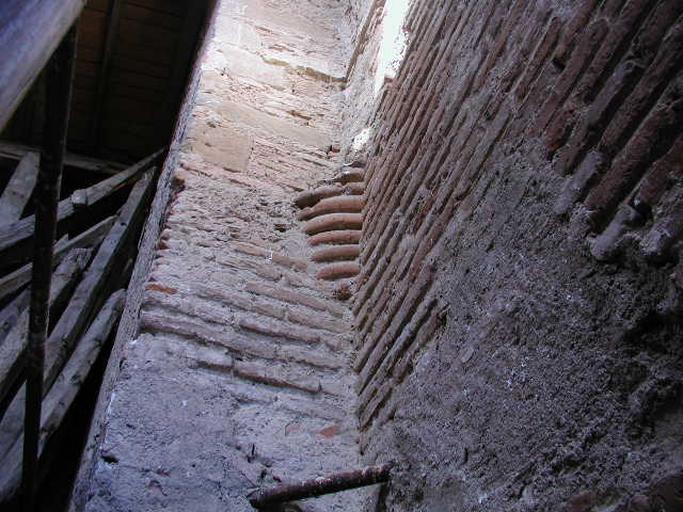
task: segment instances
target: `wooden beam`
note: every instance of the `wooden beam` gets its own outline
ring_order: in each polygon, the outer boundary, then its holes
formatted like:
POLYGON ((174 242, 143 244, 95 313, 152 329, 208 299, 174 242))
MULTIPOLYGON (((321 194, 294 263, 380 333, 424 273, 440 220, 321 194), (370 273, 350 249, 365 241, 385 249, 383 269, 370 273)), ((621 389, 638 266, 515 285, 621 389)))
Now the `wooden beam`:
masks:
MULTIPOLYGON (((164 153, 162 149, 125 170, 111 177, 88 188, 76 192, 71 196, 77 199, 78 207, 92 205, 134 182, 164 153)), ((0 254, 3 264, 7 266, 25 261, 27 246, 31 242, 34 232, 35 216, 30 216, 6 226, 0 226, 0 254)), ((58 206, 57 219, 60 222, 72 216, 78 208, 70 197, 61 201, 58 206)))
MULTIPOLYGON (((0 404, 0 461, 23 430, 25 409, 25 393, 24 374, 21 373, 24 356, 21 352, 21 347, 25 348, 28 327, 28 310, 26 308, 5 341, 15 349, 0 347, 3 356, 16 356, 18 349, 19 353, 18 367, 13 366, 8 372, 9 364, 5 364, 2 371, 8 373, 8 379, 14 378, 14 382, 3 381, 9 392, 5 394, 5 398, 0 404), (20 371, 13 376, 9 373, 13 371, 20 371)), ((54 275, 53 286, 57 288, 52 294, 50 308, 51 314, 62 310, 91 258, 93 251, 89 249, 75 249, 58 268, 54 275)), ((0 377, 4 379, 4 372, 0 377)))
POLYGON ((4 128, 18 106, 68 31, 74 24, 85 4, 85 0, 2 0, 0 7, 0 46, 3 55, 0 61, 0 131, 4 128))
MULTIPOLYGON (((112 216, 104 220, 70 240, 61 240, 55 244, 54 260, 53 265, 59 264, 66 254, 74 248, 92 247, 98 245, 109 231, 116 217, 112 216)), ((32 264, 29 263, 0 279, 0 300, 20 289, 23 286, 29 283, 31 279, 32 264)))
MULTIPOLYGON (((20 386, 16 383, 23 381, 21 374, 24 366, 25 352, 27 344, 27 333, 29 318, 29 313, 26 309, 20 316, 0 347, 0 419, 3 418, 8 405, 12 400, 12 389, 16 390, 20 386)), ((49 304, 54 307, 58 304, 63 303, 89 262, 92 251, 88 249, 75 249, 67 256, 54 273, 50 293, 49 304)), ((0 455, 3 453, 0 446, 0 455)))
POLYGON ((20 219, 27 203, 33 192, 37 179, 39 163, 39 154, 36 152, 28 152, 21 159, 4 191, 0 197, 0 225, 9 224, 20 219))
POLYGON ((78 338, 97 307, 102 292, 111 276, 111 271, 120 258, 133 232, 133 228, 144 215, 154 187, 154 171, 150 170, 136 184, 110 232, 100 246, 95 257, 86 274, 76 289, 67 307, 47 340, 46 351, 45 389, 49 389, 71 352, 78 338))
POLYGON ((93 115, 93 122, 92 133, 94 150, 99 154, 102 141, 102 131, 104 112, 104 106, 106 99, 110 75, 111 75, 111 59, 116 38, 119 26, 122 4, 121 0, 112 0, 110 6, 108 14, 105 41, 102 51, 98 72, 97 85, 93 115))
MULTIPOLYGON (((43 413, 41 421, 41 433, 39 452, 42 466, 46 447, 54 434, 59 428, 69 410, 73 405, 84 381, 88 378, 94 364, 98 358, 102 348, 110 337, 118 322, 125 302, 126 290, 119 290, 110 296, 91 325, 43 402, 43 413)), ((8 501, 15 495, 19 487, 21 471, 21 447, 24 440, 18 431, 18 437, 0 462, 4 470, 0 479, 0 503, 8 501)))
MULTIPOLYGON (((53 383, 99 303, 100 295, 111 277, 111 271, 129 240, 133 228, 144 213, 154 185, 154 170, 149 170, 131 191, 129 198, 99 249, 88 270, 74 292, 67 306, 46 342, 46 363, 44 375, 44 389, 48 390, 53 383)), ((17 389, 17 376, 22 366, 21 354, 25 343, 21 339, 22 325, 17 325, 0 347, 0 419, 10 403, 12 391, 17 389), (10 335, 14 336, 10 344, 10 335)), ((16 397, 9 407, 16 417, 17 411, 21 410, 16 397)))
POLYGON ((29 300, 29 290, 24 290, 0 311, 0 346, 6 337, 16 324, 19 317, 28 306, 29 300))
POLYGON ((30 294, 28 340, 25 359, 26 397, 22 470, 22 503, 24 512, 33 512, 36 504, 38 465, 38 451, 43 390, 43 374, 46 340, 49 326, 50 292, 52 278, 54 247, 58 220, 57 214, 70 113, 76 53, 77 32, 74 25, 65 35, 46 68, 47 94, 44 141, 40 157, 39 171, 36 188, 35 239, 33 246, 33 261, 30 294))
MULTIPOLYGON (((64 166, 70 167, 99 174, 108 175, 113 175, 126 168, 127 166, 121 163, 79 155, 67 152, 64 158, 64 166)), ((31 146, 23 145, 5 141, 0 141, 0 157, 15 160, 20 160, 27 154, 33 152, 39 152, 41 149, 31 146)))
MULTIPOLYGON (((49 391, 53 384, 101 302, 101 294, 111 282, 112 274, 111 270, 120 259, 124 250, 128 247, 134 228, 138 225, 147 209, 148 200, 154 188, 154 170, 150 170, 136 183, 110 232, 100 246, 87 271, 77 287, 47 341, 46 346, 44 389, 49 391)), ((21 414, 23 401, 21 388, 9 407, 3 425, 3 430, 9 432, 9 438, 0 431, 0 458, 17 438, 13 433, 20 431, 23 418, 21 414), (4 440, 9 439, 9 443, 4 440)), ((0 345, 0 359, 4 355, 0 345)))

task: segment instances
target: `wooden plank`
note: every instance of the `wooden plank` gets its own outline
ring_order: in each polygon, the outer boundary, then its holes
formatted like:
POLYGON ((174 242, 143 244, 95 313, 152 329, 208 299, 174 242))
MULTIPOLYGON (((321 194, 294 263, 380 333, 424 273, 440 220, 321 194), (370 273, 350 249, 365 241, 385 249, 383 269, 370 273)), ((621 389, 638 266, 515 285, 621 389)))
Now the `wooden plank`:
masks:
POLYGON ((139 100, 118 96, 108 98, 105 114, 108 119, 113 118, 125 125, 126 121, 136 124, 150 124, 159 110, 159 103, 157 98, 140 101, 139 100))
MULTIPOLYGON (((91 206, 108 196, 138 180, 142 173, 152 165, 163 153, 162 149, 125 170, 111 177, 88 188, 74 192, 71 197, 77 197, 79 206, 91 206)), ((35 216, 30 216, 9 225, 0 226, 0 253, 4 264, 9 265, 19 262, 23 262, 26 254, 26 244, 30 243, 34 233, 35 216)), ((60 222, 72 216, 77 208, 70 197, 60 202, 58 208, 58 221, 60 222)))
MULTIPOLYGON (((168 79, 171 73, 170 64, 161 62, 157 59, 144 59, 144 54, 136 51, 119 51, 113 64, 114 73, 125 72, 130 72, 141 75, 141 82, 147 77, 165 80, 168 79)), ((150 56, 156 54, 155 52, 150 52, 150 56)))
POLYGON ((100 246, 92 263, 83 279, 79 284, 62 316, 57 323, 47 341, 45 383, 46 389, 49 389, 71 352, 84 327, 90 319, 97 305, 98 299, 108 280, 112 269, 121 256, 134 227, 144 214, 149 198, 152 194, 154 181, 154 171, 150 170, 136 184, 110 232, 100 246))
POLYGON ((173 14, 179 16, 183 16, 184 13, 183 8, 183 0, 128 0, 128 3, 156 11, 173 14))
POLYGON ((28 307, 29 299, 29 290, 24 290, 0 311, 0 346, 8 334, 13 328, 22 312, 28 307))
POLYGON ((89 0, 86 9, 89 9, 103 12, 107 11, 109 4, 110 0, 89 0))
POLYGON ((11 178, 0 198, 0 225, 8 224, 20 219, 26 205, 33 192, 37 179, 39 164, 39 154, 36 152, 28 152, 22 157, 11 178))
MULTIPOLYGON (((21 376, 24 364, 29 316, 29 311, 25 310, 21 315, 12 329, 0 347, 0 420, 12 399, 11 392, 17 389, 17 383, 22 381, 21 376)), ((90 258, 91 253, 90 249, 75 249, 68 255, 53 274, 49 302, 53 306, 64 301, 76 280, 80 277, 90 258)))
POLYGON ((80 16, 78 30, 79 35, 78 56, 79 61, 84 57, 82 50, 83 47, 93 48, 98 50, 98 55, 97 59, 98 61, 104 45, 104 41, 107 28, 107 13, 87 8, 85 8, 80 16))
MULTIPOLYGON (((178 38, 178 32, 141 20, 128 18, 124 20, 123 27, 119 34, 119 42, 122 47, 142 47, 155 50, 161 52, 173 52, 178 38)), ((196 4, 202 2, 192 2, 196 4)), ((164 58, 161 54, 159 58, 164 58)))
MULTIPOLYGON (((148 201, 154 187, 154 171, 150 170, 140 179, 131 192, 114 225, 100 247, 87 272, 79 284, 47 341, 46 366, 44 389, 49 390, 73 348, 99 304, 102 292, 110 282, 113 268, 123 255, 123 251, 129 246, 133 229, 142 221, 148 201)), ((8 425, 9 432, 19 432, 22 420, 22 396, 20 392, 15 398, 2 425, 8 425)))
POLYGON ((28 340, 24 362, 24 371, 26 383, 26 398, 22 471, 22 509, 28 511, 34 510, 37 497, 38 453, 42 404, 45 345, 49 327, 50 297, 54 250, 58 223, 57 214, 71 105, 77 33, 74 25, 67 33, 51 58, 45 70, 46 80, 46 99, 45 122, 36 189, 36 204, 33 252, 33 260, 30 293, 28 340))
MULTIPOLYGON (((78 155, 67 152, 64 159, 64 166, 71 167, 105 175, 113 175, 126 168, 125 164, 78 155)), ((34 152, 40 152, 39 148, 14 143, 6 141, 0 141, 0 157, 6 158, 14 160, 19 160, 29 153, 34 152)))
MULTIPOLYGON (((55 246, 54 260, 53 265, 58 265, 70 251, 75 248, 80 248, 91 247, 99 244, 113 225, 115 217, 111 216, 92 227, 71 240, 60 240, 55 246)), ((0 279, 0 300, 18 290, 23 286, 29 283, 31 279, 32 264, 29 263, 0 279)))
MULTIPOLYGON (((23 286, 31 281, 32 269, 32 263, 28 263, 22 267, 4 276, 0 280, 0 289, 4 289, 7 291, 0 298, 3 299, 12 293, 17 291, 23 286)), ((68 242, 68 235, 64 235, 55 243, 55 247, 60 244, 64 244, 68 242)), ((56 262, 53 266, 57 266, 56 262)))
POLYGON ((145 7, 138 6, 127 2, 124 7, 123 14, 124 19, 136 19, 165 28, 176 31, 182 26, 182 17, 177 16, 170 13, 166 13, 149 9, 145 7))
POLYGON ((114 46, 118 32, 120 23, 121 8, 122 4, 121 0, 112 0, 108 12, 105 33, 105 40, 98 72, 98 77, 95 104, 93 118, 93 128, 92 137, 93 146, 97 152, 101 145, 104 103, 110 80, 109 79, 111 71, 111 59, 114 46))
MULTIPOLYGON (((88 377, 102 349, 114 330, 122 313, 126 291, 120 290, 110 296, 89 328, 50 391, 44 399, 39 450, 42 465, 45 448, 54 434, 59 428, 69 410, 73 405, 83 383, 88 377)), ((0 478, 0 503, 11 499, 19 489, 21 472, 21 450, 23 439, 19 430, 15 441, 0 463, 4 469, 0 478)))
POLYGON ((0 11, 0 47, 4 56, 0 61, 0 131, 3 129, 67 32, 73 25, 84 6, 86 0, 2 0, 0 11))
POLYGON ((166 79, 155 77, 148 74, 142 74, 135 72, 131 72, 120 68, 112 75, 112 84, 120 84, 126 87, 136 87, 158 93, 163 93, 166 91, 167 83, 166 79))

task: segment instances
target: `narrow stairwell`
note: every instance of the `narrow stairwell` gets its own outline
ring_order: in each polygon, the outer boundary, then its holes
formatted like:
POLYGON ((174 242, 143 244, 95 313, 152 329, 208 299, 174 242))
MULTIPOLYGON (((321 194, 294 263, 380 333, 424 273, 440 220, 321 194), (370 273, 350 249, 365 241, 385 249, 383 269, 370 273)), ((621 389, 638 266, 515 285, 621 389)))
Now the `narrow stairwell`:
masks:
MULTIPOLYGON (((96 462, 87 510, 252 510, 245 496, 257 487, 308 478, 360 466, 353 372, 351 366, 353 333, 351 308, 335 292, 335 283, 318 278, 325 261, 317 262, 302 220, 298 220, 294 197, 324 180, 332 180, 342 167, 336 148, 345 64, 335 20, 341 19, 338 2, 219 2, 214 34, 207 50, 189 129, 174 178, 177 188, 158 248, 142 307, 139 334, 125 349, 125 357, 109 406, 100 456, 96 462)), ((358 490, 301 503, 306 511, 361 510, 370 490, 358 490)))

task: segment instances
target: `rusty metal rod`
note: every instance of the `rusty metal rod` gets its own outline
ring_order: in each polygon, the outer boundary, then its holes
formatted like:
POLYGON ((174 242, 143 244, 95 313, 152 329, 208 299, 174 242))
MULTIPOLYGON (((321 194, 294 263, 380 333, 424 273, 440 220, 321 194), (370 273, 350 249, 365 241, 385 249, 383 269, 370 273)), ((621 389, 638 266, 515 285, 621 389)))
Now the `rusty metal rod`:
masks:
POLYGON ((371 466, 353 471, 338 473, 324 477, 320 477, 292 484, 284 484, 273 488, 261 490, 249 497, 250 504, 256 509, 266 509, 275 505, 297 500, 315 497, 385 482, 389 480, 391 467, 390 463, 376 466, 371 466))
POLYGON ((46 116, 39 172, 36 188, 36 203, 34 245, 31 288, 27 355, 25 372, 26 376, 26 390, 22 479, 22 499, 24 512, 31 512, 35 509, 38 483, 38 453, 43 390, 45 343, 49 322, 49 302, 54 246, 57 223, 57 206, 59 197, 71 101, 76 42, 76 30, 74 26, 69 30, 50 60, 46 68, 47 91, 46 116))

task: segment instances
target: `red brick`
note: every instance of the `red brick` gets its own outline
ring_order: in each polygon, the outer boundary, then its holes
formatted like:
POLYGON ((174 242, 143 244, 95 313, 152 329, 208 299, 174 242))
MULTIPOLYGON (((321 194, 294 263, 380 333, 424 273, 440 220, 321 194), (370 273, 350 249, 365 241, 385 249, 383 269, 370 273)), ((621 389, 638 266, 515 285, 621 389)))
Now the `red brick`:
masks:
POLYGON ((671 103, 665 99, 648 117, 634 135, 625 149, 614 161, 610 169, 600 182, 590 193, 585 203, 588 209, 593 210, 592 219, 600 224, 633 187, 642 176, 652 162, 668 149, 673 141, 669 140, 678 130, 683 120, 683 98, 676 98, 677 94, 674 87, 671 91, 671 103))
POLYGON ((330 439, 338 435, 340 431, 339 427, 337 424, 333 424, 320 430, 319 433, 321 436, 327 439, 330 439))
POLYGON ((315 394, 320 393, 320 383, 317 379, 298 372, 290 367, 286 368, 281 368, 276 366, 248 361, 235 361, 233 370, 235 375, 248 380, 277 387, 289 388, 315 394))
POLYGON ((575 110, 572 108, 563 108, 556 114, 548 127, 545 131, 543 138, 550 157, 560 148, 564 145, 573 129, 575 121, 575 110))
POLYGON ((248 292, 273 298, 291 304, 305 306, 315 310, 327 312, 337 317, 342 317, 346 310, 343 306, 334 303, 314 296, 295 291, 282 287, 272 286, 256 282, 247 282, 244 289, 248 292))
POLYGON ((581 119, 579 125, 572 135, 557 165, 558 171, 564 174, 570 173, 578 163, 588 149, 596 144, 614 112, 630 92, 634 83, 640 78, 643 69, 631 62, 625 62, 616 70, 598 96, 581 119))
POLYGON ((650 62, 657 52, 663 38, 672 25, 675 23, 683 12, 683 3, 678 0, 662 0, 655 2, 655 9, 644 24, 634 39, 631 50, 632 54, 637 56, 646 62, 650 62))
POLYGON ((316 274, 319 279, 326 280, 335 280, 354 277, 360 272, 360 266, 354 262, 344 262, 340 263, 336 263, 328 265, 320 269, 316 274))
POLYGON ((527 0, 516 0, 512 7, 507 7, 504 3, 500 3, 506 10, 506 20, 502 29, 495 31, 497 37, 492 48, 487 52, 487 57, 482 66, 478 77, 474 83, 474 89, 479 90, 484 83, 489 73, 494 66, 510 37, 511 32, 518 29, 518 21, 519 17, 527 3, 527 0))
POLYGON ((673 27, 652 63, 644 72, 643 77, 630 95, 623 103, 602 136, 599 147, 605 154, 613 156, 623 147, 668 85, 672 72, 676 70, 683 52, 683 24, 678 24, 673 27))
POLYGON ((562 106, 594 55, 601 42, 609 31, 609 25, 603 18, 594 22, 587 28, 576 49, 572 54, 565 68, 558 78, 553 88, 541 109, 534 128, 536 133, 540 133, 547 126, 557 109, 562 106))
POLYGON ((317 329, 321 329, 336 333, 349 333, 352 327, 343 322, 337 320, 325 318, 322 314, 312 315, 308 312, 291 309, 287 309, 286 319, 291 322, 317 329))
POLYGON ((515 90, 515 95, 518 100, 523 100, 527 96, 530 86, 536 78, 542 65, 546 62, 548 54, 552 51, 558 39, 562 25, 560 18, 555 17, 550 20, 546 30, 534 52, 530 62, 526 67, 522 76, 515 90))
POLYGON ((613 71, 619 61, 630 45, 631 39, 653 6, 652 0, 629 0, 624 7, 615 23, 611 23, 609 33, 598 50, 580 83, 577 87, 577 94, 587 101, 592 100, 613 71))
POLYGON ((232 247, 237 251, 246 254, 260 257, 271 261, 284 267, 304 271, 308 268, 308 263, 303 260, 293 258, 277 253, 273 251, 256 245, 243 242, 233 242, 232 247))
POLYGON ((333 213, 361 213, 365 203, 364 196, 338 196, 324 199, 319 202, 313 207, 302 210, 298 216, 298 220, 306 220, 317 217, 321 215, 333 213))
POLYGON ((647 172, 640 185, 633 204, 637 208, 642 204, 652 207, 657 203, 664 192, 673 184, 674 180, 683 176, 683 135, 680 135, 670 149, 667 154, 655 162, 647 172))
POLYGON ((279 323, 261 318, 261 319, 248 316, 244 316, 237 321, 237 325, 244 330, 271 337, 288 339, 292 341, 301 342, 312 344, 319 344, 321 340, 320 334, 303 327, 299 327, 289 324, 279 323))
POLYGON ((309 240, 310 245, 315 246, 325 244, 336 244, 340 245, 353 244, 358 244, 360 241, 362 232, 359 230, 339 230, 335 231, 325 232, 312 236, 309 240))
POLYGON ((355 213, 340 213, 336 214, 331 214, 323 215, 307 222, 303 229, 306 234, 313 235, 326 231, 341 230, 357 230, 362 228, 363 222, 363 215, 355 213))
POLYGON ((575 40, 583 29, 584 30, 594 12, 596 12, 596 6, 599 0, 583 0, 582 4, 576 11, 573 17, 566 25, 563 31, 563 35, 553 56, 553 60, 561 64, 565 64, 574 46, 575 40))
POLYGON ((146 286, 146 289, 150 291, 156 291, 158 292, 173 295, 171 294, 176 294, 178 290, 174 288, 162 285, 163 284, 155 283, 151 283, 146 286))
POLYGON ((316 262, 328 262, 350 260, 354 260, 359 256, 360 250, 359 245, 355 244, 353 245, 339 245, 332 247, 319 250, 312 255, 312 260, 316 262))
POLYGON ((295 198, 294 203, 300 208, 312 207, 322 200, 328 198, 341 195, 347 193, 358 194, 362 194, 364 190, 364 186, 361 184, 357 184, 361 186, 343 186, 340 184, 335 184, 333 185, 328 185, 304 192, 300 194, 295 198))

